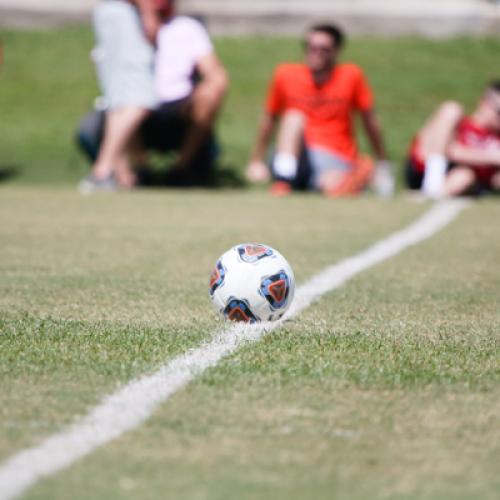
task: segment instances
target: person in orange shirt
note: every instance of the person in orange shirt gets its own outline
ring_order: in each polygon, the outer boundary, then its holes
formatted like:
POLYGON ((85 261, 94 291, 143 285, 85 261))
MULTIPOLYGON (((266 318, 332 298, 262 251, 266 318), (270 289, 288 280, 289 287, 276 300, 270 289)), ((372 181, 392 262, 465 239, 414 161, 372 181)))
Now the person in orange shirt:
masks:
POLYGON ((275 194, 285 194, 293 189, 306 189, 317 190, 333 197, 352 195, 361 191, 374 179, 380 194, 391 195, 394 188, 390 165, 387 159, 380 128, 374 109, 373 93, 361 69, 353 63, 338 63, 337 58, 344 43, 344 33, 334 25, 315 25, 308 31, 305 42, 305 64, 281 64, 276 69, 269 89, 264 112, 246 173, 249 180, 253 182, 268 181, 271 176, 275 179, 272 189, 275 194), (356 112, 360 114, 364 128, 377 160, 377 170, 374 176, 373 162, 359 155, 355 138, 353 119, 356 112), (275 155, 268 168, 263 160, 278 124, 275 155))

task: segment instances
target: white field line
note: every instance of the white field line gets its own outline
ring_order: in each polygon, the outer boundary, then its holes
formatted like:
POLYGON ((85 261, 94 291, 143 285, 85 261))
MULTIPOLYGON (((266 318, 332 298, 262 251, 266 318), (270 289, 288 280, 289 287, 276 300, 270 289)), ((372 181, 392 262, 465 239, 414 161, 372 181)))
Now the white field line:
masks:
POLYGON ((245 344, 258 341, 263 335, 279 327, 283 322, 297 315, 324 294, 341 286, 357 274, 399 253, 405 249, 429 238, 453 221, 469 203, 459 200, 438 203, 410 226, 382 240, 360 253, 326 269, 298 288, 292 309, 281 322, 243 326, 239 324, 215 333, 210 341, 171 360, 154 373, 132 381, 105 399, 88 414, 64 430, 45 439, 37 446, 21 451, 0 465, 0 500, 10 500, 20 495, 42 478, 50 476, 67 467, 101 446, 136 428, 148 419, 158 406, 208 368, 216 365, 223 358, 233 353, 245 344))

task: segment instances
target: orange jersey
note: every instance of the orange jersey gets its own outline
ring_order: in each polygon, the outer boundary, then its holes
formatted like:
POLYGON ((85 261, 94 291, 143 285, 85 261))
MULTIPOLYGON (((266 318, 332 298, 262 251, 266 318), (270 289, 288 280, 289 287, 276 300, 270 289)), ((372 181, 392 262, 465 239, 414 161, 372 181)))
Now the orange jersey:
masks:
POLYGON ((357 156, 357 149, 353 126, 353 115, 355 111, 365 111, 373 108, 373 93, 361 69, 356 65, 349 63, 337 64, 332 71, 331 77, 325 84, 318 86, 314 83, 310 69, 305 64, 281 64, 276 70, 269 89, 266 105, 267 111, 273 115, 279 115, 288 110, 294 109, 303 112, 306 117, 305 140, 308 146, 319 146, 335 153, 351 161, 357 156))

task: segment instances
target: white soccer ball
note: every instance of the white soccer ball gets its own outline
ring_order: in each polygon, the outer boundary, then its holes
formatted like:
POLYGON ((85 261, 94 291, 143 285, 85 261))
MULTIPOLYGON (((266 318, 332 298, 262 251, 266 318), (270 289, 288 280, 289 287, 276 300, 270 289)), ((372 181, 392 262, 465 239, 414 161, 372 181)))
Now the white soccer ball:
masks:
POLYGON ((268 246, 254 243, 244 243, 233 247, 221 256, 210 276, 209 294, 215 307, 226 319, 252 323, 260 321, 275 321, 281 318, 291 305, 294 296, 295 280, 292 269, 286 260, 279 252, 268 246))

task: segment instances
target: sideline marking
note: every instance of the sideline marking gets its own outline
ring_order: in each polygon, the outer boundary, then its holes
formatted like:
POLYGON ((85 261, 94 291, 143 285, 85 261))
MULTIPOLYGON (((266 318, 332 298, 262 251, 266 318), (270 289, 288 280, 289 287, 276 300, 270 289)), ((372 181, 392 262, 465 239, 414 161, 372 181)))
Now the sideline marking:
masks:
POLYGON ((361 272, 400 253, 405 249, 429 238, 451 223, 470 203, 463 200, 449 200, 436 204, 415 222, 406 228, 387 237, 361 252, 325 269, 297 289, 293 305, 283 320, 275 323, 262 323, 250 326, 237 324, 226 330, 215 332, 211 341, 174 358, 154 373, 131 381, 115 393, 107 397, 88 414, 64 430, 45 439, 38 445, 19 452, 0 465, 0 500, 10 500, 20 495, 42 478, 50 476, 68 467, 97 448, 136 428, 148 419, 157 408, 176 392, 208 368, 215 366, 223 358, 233 353, 244 344, 258 341, 264 334, 276 329, 285 321, 297 315, 326 293, 338 288, 361 272))

